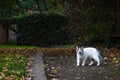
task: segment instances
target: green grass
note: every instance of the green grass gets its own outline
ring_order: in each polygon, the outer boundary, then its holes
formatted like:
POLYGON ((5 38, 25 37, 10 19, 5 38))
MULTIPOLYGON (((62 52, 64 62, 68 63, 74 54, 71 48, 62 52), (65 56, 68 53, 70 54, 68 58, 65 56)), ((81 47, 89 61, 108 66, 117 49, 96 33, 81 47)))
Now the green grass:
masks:
POLYGON ((12 78, 12 80, 22 80, 22 76, 25 75, 27 75, 26 66, 27 68, 27 63, 28 59, 27 56, 23 55, 25 56, 23 56, 19 54, 16 54, 12 53, 14 54, 0 53, 0 80, 6 80, 7 76, 8 77, 12 78))
POLYGON ((57 45, 49 46, 52 48, 75 48, 76 45, 74 44, 70 44, 72 45, 57 45))
POLYGON ((36 46, 24 46, 12 45, 0 45, 0 48, 36 48, 36 46))

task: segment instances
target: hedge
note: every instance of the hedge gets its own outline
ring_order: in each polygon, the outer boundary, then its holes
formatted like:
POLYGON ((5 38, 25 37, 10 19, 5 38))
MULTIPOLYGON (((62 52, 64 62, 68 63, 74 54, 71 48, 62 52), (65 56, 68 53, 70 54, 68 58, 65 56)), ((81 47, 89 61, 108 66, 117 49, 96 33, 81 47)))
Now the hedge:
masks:
POLYGON ((67 25, 67 21, 66 17, 62 16, 63 15, 53 14, 35 14, 28 16, 17 20, 17 22, 16 23, 18 27, 18 34, 19 32, 20 36, 18 36, 18 41, 24 45, 34 45, 41 46, 56 45, 66 44, 68 42, 67 39, 68 41, 67 35, 68 37, 69 32, 70 31, 66 30, 65 25, 67 25))

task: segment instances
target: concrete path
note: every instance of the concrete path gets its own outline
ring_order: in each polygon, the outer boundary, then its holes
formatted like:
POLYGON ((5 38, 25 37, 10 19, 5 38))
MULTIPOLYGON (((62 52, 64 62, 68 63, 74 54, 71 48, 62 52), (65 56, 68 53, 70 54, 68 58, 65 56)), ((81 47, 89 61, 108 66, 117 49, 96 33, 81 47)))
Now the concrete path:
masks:
POLYGON ((37 50, 37 55, 36 53, 35 59, 33 63, 33 67, 31 69, 33 70, 31 74, 35 75, 33 78, 33 80, 47 80, 47 78, 45 74, 45 71, 43 65, 44 65, 43 62, 42 56, 43 56, 42 52, 39 51, 41 50, 37 50))

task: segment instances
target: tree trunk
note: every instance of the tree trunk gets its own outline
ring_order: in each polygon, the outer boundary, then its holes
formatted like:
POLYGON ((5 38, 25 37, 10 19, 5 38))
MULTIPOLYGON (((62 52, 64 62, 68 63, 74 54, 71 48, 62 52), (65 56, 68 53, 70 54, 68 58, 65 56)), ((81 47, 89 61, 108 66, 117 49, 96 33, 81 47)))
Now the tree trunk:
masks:
POLYGON ((4 25, 5 27, 6 34, 5 32, 6 38, 6 43, 8 43, 9 39, 9 25, 5 24, 7 25, 4 25))
POLYGON ((116 32, 117 30, 117 35, 120 35, 120 0, 116 0, 116 6, 117 4, 116 9, 117 7, 116 12, 117 23, 116 32))
POLYGON ((20 16, 22 14, 23 14, 24 11, 19 0, 16 0, 17 4, 19 7, 20 16))
POLYGON ((41 14, 40 4, 39 6, 39 1, 38 0, 34 0, 36 3, 38 9, 41 14))
POLYGON ((43 3, 45 7, 45 9, 48 13, 48 10, 45 0, 42 0, 43 3))
POLYGON ((69 36, 73 38, 69 40, 72 40, 69 42, 74 42, 78 41, 77 37, 83 38, 84 36, 84 34, 82 30, 81 29, 80 24, 80 20, 83 21, 80 19, 84 19, 81 17, 83 17, 81 12, 83 11, 83 0, 70 0, 69 4, 70 6, 66 13, 67 13, 67 18, 68 16, 69 22, 68 27, 70 30, 71 31, 69 36))

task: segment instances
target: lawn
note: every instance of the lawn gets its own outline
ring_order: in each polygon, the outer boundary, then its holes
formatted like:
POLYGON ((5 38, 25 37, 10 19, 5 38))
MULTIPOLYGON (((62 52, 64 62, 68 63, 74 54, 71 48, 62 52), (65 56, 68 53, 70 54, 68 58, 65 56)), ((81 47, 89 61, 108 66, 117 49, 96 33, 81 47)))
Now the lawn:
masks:
POLYGON ((22 55, 18 54, 13 54, 15 53, 11 54, 9 54, 5 53, 7 54, 3 53, 5 54, 1 53, 0 56, 0 80, 21 80, 22 78, 22 76, 26 76, 28 72, 27 71, 26 69, 28 60, 27 56, 25 56, 23 57, 22 55))
POLYGON ((24 46, 12 45, 0 45, 0 48, 36 48, 36 46, 24 46))
POLYGON ((33 53, 33 55, 35 50, 33 49, 37 47, 31 46, 23 46, 7 45, 0 45, 0 80, 25 80, 25 77, 26 79, 29 75, 30 77, 30 74, 29 69, 31 64, 30 57, 31 53, 33 53))

